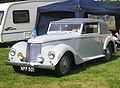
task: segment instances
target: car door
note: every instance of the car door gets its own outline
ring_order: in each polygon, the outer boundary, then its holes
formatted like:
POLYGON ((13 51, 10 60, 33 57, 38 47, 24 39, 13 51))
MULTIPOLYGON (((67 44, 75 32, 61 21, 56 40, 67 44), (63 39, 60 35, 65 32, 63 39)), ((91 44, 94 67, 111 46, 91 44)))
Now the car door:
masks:
POLYGON ((101 55, 102 51, 102 45, 99 34, 99 24, 97 23, 84 23, 82 30, 82 32, 81 36, 77 39, 76 40, 76 49, 80 57, 85 59, 89 59, 90 57, 94 57, 98 55, 101 55))

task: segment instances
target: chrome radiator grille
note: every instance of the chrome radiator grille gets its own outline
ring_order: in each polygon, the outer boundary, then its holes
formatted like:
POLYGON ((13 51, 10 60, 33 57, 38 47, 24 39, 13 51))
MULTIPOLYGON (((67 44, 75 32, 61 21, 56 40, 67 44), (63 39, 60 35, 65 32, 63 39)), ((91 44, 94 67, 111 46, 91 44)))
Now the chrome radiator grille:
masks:
POLYGON ((28 43, 27 47, 26 58, 26 62, 37 62, 37 55, 40 54, 41 54, 41 44, 36 44, 38 43, 34 44, 36 43, 28 43))

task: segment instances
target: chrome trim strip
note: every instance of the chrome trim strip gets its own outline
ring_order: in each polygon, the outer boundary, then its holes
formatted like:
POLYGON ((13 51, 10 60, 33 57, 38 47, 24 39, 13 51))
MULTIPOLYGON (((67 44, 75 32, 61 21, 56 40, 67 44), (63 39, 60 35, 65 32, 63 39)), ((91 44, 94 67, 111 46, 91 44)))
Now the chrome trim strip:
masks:
POLYGON ((12 34, 21 33, 28 32, 32 32, 32 30, 27 30, 29 31, 25 31, 13 32, 8 32, 0 34, 1 35, 5 35, 12 34))

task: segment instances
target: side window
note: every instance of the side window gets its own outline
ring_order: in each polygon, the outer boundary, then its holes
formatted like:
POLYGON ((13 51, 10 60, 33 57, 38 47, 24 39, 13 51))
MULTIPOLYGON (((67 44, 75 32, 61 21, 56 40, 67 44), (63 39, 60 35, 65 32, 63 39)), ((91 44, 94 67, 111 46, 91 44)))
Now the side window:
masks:
POLYGON ((82 32, 83 34, 94 33, 98 33, 98 23, 85 23, 83 27, 83 31, 82 32))
POLYGON ((30 18, 29 17, 29 11, 27 10, 16 10, 14 11, 13 12, 13 22, 16 23, 28 23, 30 18))

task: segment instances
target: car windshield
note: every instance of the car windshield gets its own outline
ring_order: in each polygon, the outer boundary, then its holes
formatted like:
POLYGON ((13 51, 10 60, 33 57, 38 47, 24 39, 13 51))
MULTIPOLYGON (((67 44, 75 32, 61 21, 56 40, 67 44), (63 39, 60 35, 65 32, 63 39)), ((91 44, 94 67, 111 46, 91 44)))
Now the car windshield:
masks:
POLYGON ((82 24, 51 24, 49 30, 49 32, 60 31, 65 31, 78 32, 80 28, 80 25, 82 24))
POLYGON ((0 11, 0 26, 2 21, 2 20, 4 13, 4 11, 0 11))

